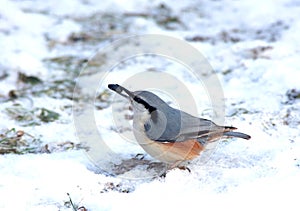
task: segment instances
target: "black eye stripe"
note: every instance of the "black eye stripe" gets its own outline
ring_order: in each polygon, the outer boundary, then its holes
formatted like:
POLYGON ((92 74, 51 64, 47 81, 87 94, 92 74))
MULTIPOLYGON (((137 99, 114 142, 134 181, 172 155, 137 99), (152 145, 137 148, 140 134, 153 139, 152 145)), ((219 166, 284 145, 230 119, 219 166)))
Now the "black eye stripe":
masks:
POLYGON ((145 105, 144 106, 150 113, 156 110, 156 108, 150 105, 145 101, 139 97, 137 96, 136 96, 132 99, 138 103, 143 104, 141 105, 145 105))

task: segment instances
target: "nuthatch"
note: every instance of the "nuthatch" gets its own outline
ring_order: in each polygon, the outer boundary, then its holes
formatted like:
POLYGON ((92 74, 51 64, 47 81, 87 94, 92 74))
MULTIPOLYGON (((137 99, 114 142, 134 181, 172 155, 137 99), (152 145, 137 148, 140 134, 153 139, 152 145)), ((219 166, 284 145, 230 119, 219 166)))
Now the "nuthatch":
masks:
POLYGON ((237 128, 229 126, 220 126, 209 120, 193 116, 183 111, 173 108, 156 95, 148 91, 136 91, 132 92, 117 84, 109 84, 108 88, 116 92, 122 96, 130 100, 133 107, 133 130, 135 137, 142 148, 153 157, 165 163, 171 164, 172 168, 178 166, 182 161, 191 160, 198 156, 204 149, 207 143, 215 141, 223 136, 230 137, 236 137, 246 139, 250 139, 250 136, 239 132, 232 132, 237 128))

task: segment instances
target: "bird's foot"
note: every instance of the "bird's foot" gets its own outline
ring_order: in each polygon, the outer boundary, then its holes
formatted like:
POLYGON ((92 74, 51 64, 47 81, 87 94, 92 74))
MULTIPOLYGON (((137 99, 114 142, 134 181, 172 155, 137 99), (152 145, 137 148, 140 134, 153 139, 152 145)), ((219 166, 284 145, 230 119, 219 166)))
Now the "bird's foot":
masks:
POLYGON ((190 174, 191 172, 190 168, 189 168, 185 166, 177 166, 178 169, 183 170, 187 170, 190 174))
POLYGON ((145 155, 141 153, 137 153, 139 154, 136 154, 135 159, 142 160, 144 159, 145 155))
POLYGON ((181 170, 187 170, 190 174, 191 172, 190 168, 189 168, 185 166, 171 165, 168 169, 161 174, 160 173, 160 177, 165 178, 168 172, 170 172, 172 169, 177 168, 181 170))

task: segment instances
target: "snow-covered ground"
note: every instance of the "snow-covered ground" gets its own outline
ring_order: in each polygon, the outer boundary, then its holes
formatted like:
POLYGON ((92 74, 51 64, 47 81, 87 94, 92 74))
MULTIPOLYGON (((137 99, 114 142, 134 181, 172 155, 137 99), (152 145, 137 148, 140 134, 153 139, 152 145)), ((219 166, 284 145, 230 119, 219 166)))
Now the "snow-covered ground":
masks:
MULTIPOLYGON (((175 3, 169 0, 141 1, 94 0, 18 1, 0 0, 0 185, 0 210, 73 210, 70 197, 76 208, 91 210, 163 210, 170 209, 217 210, 221 209, 240 210, 299 210, 298 200, 300 193, 300 50, 300 1, 293 0, 239 1, 184 1, 175 3), (128 83, 143 70, 154 74, 160 72, 175 76, 184 82, 194 96, 201 115, 210 116, 212 111, 208 99, 197 83, 178 62, 164 58, 147 56, 120 62, 106 77, 96 70, 107 63, 108 54, 99 58, 96 63, 90 62, 86 70, 86 61, 100 49, 130 35, 151 33, 171 36, 186 41, 201 52, 216 72, 225 96, 225 123, 238 127, 240 131, 250 134, 253 138, 249 141, 237 139, 223 140, 204 163, 201 157, 188 163, 191 172, 175 169, 167 173, 165 178, 152 178, 153 170, 162 166, 156 162, 146 154, 144 160, 135 159, 136 154, 144 152, 135 142, 131 143, 130 118, 131 113, 125 101, 119 101, 106 87, 108 83, 128 83), (109 158, 101 160, 101 152, 88 140, 82 140, 82 132, 90 135, 94 132, 93 128, 84 128, 86 113, 85 109, 93 99, 89 92, 92 84, 97 86, 98 97, 93 108, 96 128, 113 153, 109 158), (134 161, 143 163, 136 167, 130 167, 134 161), (73 95, 75 84, 81 88, 73 95)), ((165 99, 172 100, 171 96, 161 94, 165 99)))

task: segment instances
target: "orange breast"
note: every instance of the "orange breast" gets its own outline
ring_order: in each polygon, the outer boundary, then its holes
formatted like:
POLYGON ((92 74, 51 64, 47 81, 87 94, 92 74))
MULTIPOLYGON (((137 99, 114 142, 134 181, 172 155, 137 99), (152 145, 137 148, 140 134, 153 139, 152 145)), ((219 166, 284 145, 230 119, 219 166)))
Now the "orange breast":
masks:
POLYGON ((200 153, 204 148, 197 140, 191 140, 193 139, 182 142, 168 143, 163 143, 152 141, 144 145, 141 145, 145 150, 147 152, 152 156, 161 161, 168 163, 174 163, 178 161, 191 160, 198 156, 200 153))

